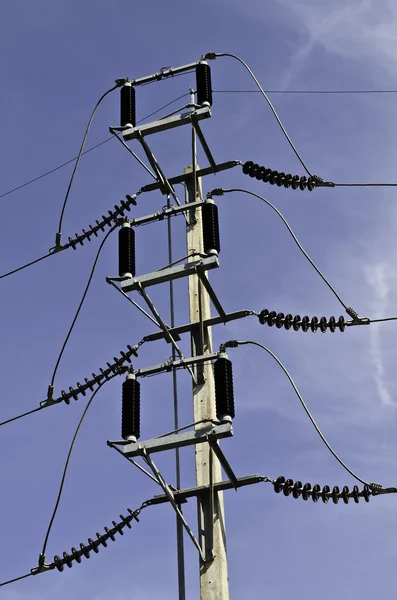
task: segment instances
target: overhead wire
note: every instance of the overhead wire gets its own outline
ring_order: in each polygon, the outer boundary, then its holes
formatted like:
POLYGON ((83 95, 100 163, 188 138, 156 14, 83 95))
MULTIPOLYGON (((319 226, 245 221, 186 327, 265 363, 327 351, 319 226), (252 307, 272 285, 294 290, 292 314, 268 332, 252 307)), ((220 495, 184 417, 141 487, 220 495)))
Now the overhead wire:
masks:
POLYGON ((65 463, 60 485, 52 514, 47 528, 41 553, 41 557, 45 557, 46 550, 50 533, 58 510, 65 482, 69 464, 73 449, 79 432, 86 415, 96 395, 105 383, 115 377, 116 373, 108 376, 108 378, 101 382, 96 390, 92 394, 82 414, 72 439, 65 463))
POLYGON ((256 193, 248 190, 235 188, 227 189, 221 188, 212 191, 209 195, 222 195, 222 193, 228 193, 235 192, 246 193, 255 197, 256 197, 264 202, 277 213, 285 225, 299 249, 323 280, 347 312, 349 307, 345 304, 339 295, 308 254, 304 249, 287 221, 280 211, 268 200, 256 193))
POLYGON ((83 138, 76 160, 69 182, 64 200, 62 207, 59 221, 58 230, 56 237, 55 246, 57 247, 61 245, 62 227, 63 219, 68 199, 73 182, 81 157, 88 135, 89 131, 91 125, 96 112, 99 106, 105 97, 120 86, 120 82, 116 82, 116 84, 106 91, 100 98, 97 102, 90 116, 83 138))
POLYGON ((0 276, 0 279, 4 278, 22 270, 39 262, 46 258, 53 255, 54 253, 55 252, 50 252, 45 255, 26 264, 15 269, 0 276))
POLYGON ((353 472, 344 462, 333 449, 324 436, 311 413, 299 391, 295 383, 287 369, 281 361, 269 348, 258 342, 243 340, 245 341, 234 340, 221 345, 224 347, 234 347, 242 345, 253 345, 261 348, 267 352, 278 364, 281 367, 291 384, 306 413, 321 439, 331 453, 344 469, 354 478, 363 484, 370 487, 374 485, 365 481, 353 472))
MULTIPOLYGON (((397 89, 393 89, 387 90, 383 89, 367 90, 362 89, 348 90, 293 90, 271 89, 266 89, 265 91, 268 95, 269 93, 286 95, 290 94, 323 95, 334 95, 342 94, 340 95, 359 94, 393 94, 397 93, 397 89)), ((235 89, 233 90, 213 90, 213 93, 261 93, 259 90, 235 89)))
POLYGON ((251 76, 260 91, 268 104, 273 114, 283 133, 295 154, 304 169, 311 178, 312 174, 309 170, 287 132, 276 110, 268 96, 253 72, 250 68, 246 62, 236 55, 229 53, 222 53, 214 52, 212 53, 208 53, 204 58, 212 59, 218 57, 228 57, 232 58, 236 60, 242 64, 251 76))
MULTIPOLYGON (((3 193, 0 195, 0 199, 17 191, 55 172, 72 163, 78 159, 78 156, 75 157, 40 175, 3 193)), ((141 119, 136 123, 138 124, 154 115, 163 110, 180 99, 189 95, 189 93, 184 93, 183 95, 179 96, 173 100, 164 105, 155 111, 147 115, 142 119, 141 119)), ((85 155, 108 142, 115 139, 113 135, 93 146, 81 153, 80 158, 85 155)))
POLYGON ((0 587, 16 582, 31 576, 34 575, 30 572, 22 576, 17 577, 13 579, 5 581, 1 583, 0 582, 0 587))
POLYGON ((106 241, 110 235, 118 226, 117 222, 116 224, 112 226, 103 239, 98 249, 86 286, 74 317, 58 356, 51 379, 50 387, 53 388, 56 374, 62 357, 80 312, 84 302, 90 286, 98 261, 101 252, 104 245, 106 241))

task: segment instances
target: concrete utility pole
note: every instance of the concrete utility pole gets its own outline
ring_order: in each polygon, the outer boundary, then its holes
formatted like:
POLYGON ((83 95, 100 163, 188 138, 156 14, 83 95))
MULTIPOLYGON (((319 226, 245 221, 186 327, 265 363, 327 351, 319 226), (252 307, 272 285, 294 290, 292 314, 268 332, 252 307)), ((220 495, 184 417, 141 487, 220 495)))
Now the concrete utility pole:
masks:
MULTIPOLYGON (((198 540, 206 556, 205 563, 200 556, 200 600, 229 600, 227 557, 223 494, 222 492, 215 493, 214 498, 210 493, 198 497, 198 540), (212 559, 208 554, 212 549, 212 559)), ((200 281, 198 275, 193 275, 188 278, 189 282, 189 303, 191 324, 197 322, 197 328, 191 333, 192 356, 212 353, 212 343, 211 328, 202 326, 203 320, 210 319, 210 300, 207 292, 200 281)), ((194 422, 205 419, 216 419, 214 376, 212 363, 204 363, 196 367, 196 376, 197 384, 193 384, 194 422)), ((222 481, 221 465, 208 444, 199 444, 195 446, 196 468, 196 485, 201 486, 222 481)), ((201 210, 193 209, 189 214, 187 229, 187 254, 194 252, 204 253, 201 210)), ((186 184, 186 203, 193 203, 202 200, 201 179, 196 177, 197 165, 193 167, 186 167, 184 172, 193 174, 186 184)))

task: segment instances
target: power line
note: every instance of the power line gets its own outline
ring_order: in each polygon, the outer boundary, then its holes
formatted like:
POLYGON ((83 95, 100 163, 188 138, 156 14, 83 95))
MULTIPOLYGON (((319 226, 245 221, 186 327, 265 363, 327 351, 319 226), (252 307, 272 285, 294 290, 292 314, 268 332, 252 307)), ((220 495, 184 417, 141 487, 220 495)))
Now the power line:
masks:
POLYGON ((224 347, 236 347, 242 345, 254 345, 263 349, 275 360, 282 369, 289 380, 305 411, 317 432, 320 437, 328 449, 345 470, 353 477, 363 484, 371 487, 373 484, 368 483, 355 474, 342 460, 333 449, 330 445, 321 431, 314 418, 308 408, 291 376, 287 369, 277 356, 269 349, 265 346, 255 341, 236 341, 234 340, 221 345, 224 347))
POLYGON ((20 271, 30 266, 39 262, 48 257, 53 255, 54 253, 55 252, 50 252, 45 255, 26 264, 11 271, 0 276, 0 279, 4 278, 15 273, 20 271))
POLYGON ((30 572, 26 574, 10 580, 0 583, 0 587, 16 582, 26 578, 32 576, 32 573, 30 572))
POLYGON ((63 490, 64 485, 69 464, 71 456, 77 436, 79 432, 85 417, 96 395, 103 385, 109 380, 110 380, 117 375, 113 374, 103 381, 93 393, 84 410, 74 433, 67 456, 55 505, 51 516, 44 540, 41 556, 45 558, 46 549, 49 537, 58 509, 63 490))
POLYGON ((99 247, 92 267, 91 272, 84 291, 80 302, 62 347, 55 365, 50 384, 49 391, 50 393, 50 388, 53 390, 54 383, 56 374, 63 354, 78 317, 84 302, 90 286, 97 264, 100 254, 105 243, 109 236, 118 226, 117 222, 106 234, 101 243, 99 247))
MULTIPOLYGON (((356 94, 393 94, 397 93, 397 89, 385 90, 315 90, 283 90, 277 89, 273 90, 269 89, 270 90, 264 90, 267 94, 271 93, 276 94, 289 95, 287 94, 328 95, 337 94, 343 95, 356 94)), ((259 90, 235 89, 233 90, 213 90, 213 93, 261 93, 259 90)))
MULTIPOLYGON (((0 195, 0 199, 17 191, 47 176, 55 172, 72 163, 78 159, 78 156, 73 158, 42 174, 30 180, 7 191, 1 194, 0 195)), ((185 93, 164 105, 155 111, 147 115, 142 119, 138 121, 138 124, 154 115, 163 110, 180 99, 189 95, 189 93, 185 93)), ((85 155, 108 142, 116 138, 112 135, 93 146, 81 153, 80 157, 85 155)))
POLYGON ((245 61, 240 58, 236 55, 229 53, 209 53, 204 57, 209 59, 213 59, 217 57, 224 57, 222 56, 230 57, 236 60, 242 64, 251 76, 260 91, 268 104, 282 131, 287 140, 302 166, 309 176, 312 176, 306 165, 292 141, 287 132, 277 112, 262 86, 250 68, 245 61))
POLYGON ((70 192, 71 188, 80 159, 84 148, 91 124, 95 115, 96 111, 103 100, 107 95, 116 89, 121 85, 120 81, 116 81, 116 85, 106 91, 100 98, 97 102, 90 116, 83 138, 79 151, 75 164, 68 186, 62 207, 59 221, 58 230, 56 237, 55 246, 57 247, 61 246, 62 226, 63 219, 66 206, 70 192))
POLYGON ((302 246, 287 221, 280 211, 269 201, 260 195, 245 189, 222 189, 211 190, 210 195, 221 195, 224 193, 239 192, 248 194, 258 198, 264 202, 277 213, 287 228, 299 249, 323 280, 335 296, 340 303, 348 313, 349 308, 343 301, 339 295, 327 279, 309 256, 302 246))

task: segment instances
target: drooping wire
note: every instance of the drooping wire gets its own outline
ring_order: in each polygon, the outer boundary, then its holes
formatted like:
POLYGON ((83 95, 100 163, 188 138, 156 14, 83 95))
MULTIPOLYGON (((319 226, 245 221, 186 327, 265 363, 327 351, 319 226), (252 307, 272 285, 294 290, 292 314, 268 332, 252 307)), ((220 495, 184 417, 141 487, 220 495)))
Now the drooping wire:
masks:
POLYGON ((299 153, 288 134, 272 103, 256 77, 246 62, 236 55, 229 53, 221 53, 214 52, 206 54, 204 58, 210 59, 214 59, 217 57, 230 57, 236 60, 242 64, 246 69, 251 76, 260 91, 268 104, 281 129, 283 133, 298 159, 301 164, 310 177, 312 175, 299 153))
MULTIPOLYGON (((0 195, 0 199, 17 191, 61 169, 77 160, 78 157, 74 157, 52 169, 30 180, 7 191, 1 194, 0 195)), ((137 124, 142 122, 166 108, 189 94, 185 93, 164 105, 155 111, 147 115, 142 119, 137 122, 137 124)), ((93 146, 81 153, 80 157, 85 155, 99 147, 104 144, 114 139, 113 135, 93 146)))
POLYGON ((71 456, 75 443, 76 439, 86 415, 96 395, 103 385, 109 380, 110 380, 116 376, 116 374, 108 375, 108 378, 101 382, 98 387, 91 396, 82 414, 73 436, 67 456, 56 501, 45 536, 41 556, 45 556, 46 549, 50 533, 57 513, 63 490, 67 472, 71 456))
POLYGON ((39 411, 42 410, 43 407, 40 406, 36 408, 19 415, 4 421, 0 423, 0 427, 7 424, 15 421, 30 415, 39 411))
POLYGON ((92 122, 95 114, 99 106, 105 97, 120 86, 119 81, 114 86, 107 90, 100 98, 97 102, 90 116, 83 138, 72 173, 67 189, 62 207, 59 221, 58 230, 56 237, 55 246, 57 247, 61 245, 62 227, 63 219, 68 199, 78 165, 79 164, 89 131, 92 122))
MULTIPOLYGON (((309 95, 313 94, 326 95, 339 94, 343 95, 356 94, 393 94, 397 93, 397 90, 393 89, 389 90, 384 90, 380 89, 374 90, 275 90, 271 89, 269 90, 265 90, 267 94, 271 93, 276 94, 288 95, 289 94, 304 94, 309 95)), ((213 93, 261 93, 260 90, 252 90, 237 89, 233 90, 213 90, 213 93)))
POLYGON ((330 283, 313 261, 304 249, 298 240, 292 229, 280 211, 269 201, 257 194, 248 190, 235 188, 229 189, 225 189, 221 188, 221 189, 212 190, 209 195, 221 195, 224 193, 239 192, 248 194, 256 197, 264 202, 277 213, 287 228, 299 249, 323 280, 335 296, 347 312, 351 308, 347 306, 330 283))
POLYGON ((54 252, 50 252, 45 255, 26 264, 11 271, 0 276, 0 279, 7 277, 28 267, 33 265, 54 254, 54 252))
POLYGON ((16 582, 31 576, 34 575, 30 572, 22 576, 0 583, 0 587, 16 582))
POLYGON ((244 341, 233 340, 221 345, 223 347, 236 347, 242 345, 253 345, 261 348, 267 352, 278 364, 282 369, 289 380, 305 411, 321 439, 331 453, 345 470, 353 477, 361 483, 370 487, 375 486, 379 486, 379 484, 371 484, 362 479, 358 476, 347 466, 330 445, 321 431, 314 418, 308 408, 291 376, 287 369, 277 356, 269 349, 265 346, 257 342, 244 340, 244 341))
POLYGON ((91 272, 84 291, 76 312, 62 347, 56 362, 54 370, 51 378, 51 382, 50 386, 53 387, 56 375, 59 365, 67 344, 76 322, 84 302, 90 286, 98 261, 101 252, 104 245, 106 241, 110 235, 116 228, 119 225, 116 223, 106 234, 101 243, 99 247, 92 267, 91 272))

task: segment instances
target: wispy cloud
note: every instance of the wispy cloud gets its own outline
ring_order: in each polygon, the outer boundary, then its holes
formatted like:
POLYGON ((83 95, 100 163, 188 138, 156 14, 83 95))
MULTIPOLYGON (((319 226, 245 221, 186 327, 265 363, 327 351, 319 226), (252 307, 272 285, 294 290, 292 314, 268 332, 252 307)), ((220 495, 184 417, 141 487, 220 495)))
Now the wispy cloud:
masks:
POLYGON ((328 51, 336 55, 353 58, 372 58, 395 73, 395 64, 397 60, 397 4, 392 0, 358 0, 350 2, 343 0, 324 1, 314 0, 279 0, 279 4, 290 11, 291 17, 299 21, 300 27, 304 29, 309 36, 309 44, 321 46, 328 51))
MULTIPOLYGON (((395 276, 385 261, 365 266, 364 271, 368 283, 371 287, 374 293, 373 310, 373 318, 380 318, 387 314, 391 287, 395 281, 395 276)), ((381 331, 377 326, 370 327, 370 353, 374 370, 374 376, 377 388, 378 394, 383 404, 387 405, 394 404, 388 389, 382 350, 381 331)))

